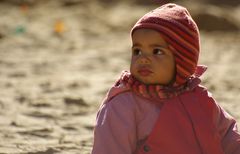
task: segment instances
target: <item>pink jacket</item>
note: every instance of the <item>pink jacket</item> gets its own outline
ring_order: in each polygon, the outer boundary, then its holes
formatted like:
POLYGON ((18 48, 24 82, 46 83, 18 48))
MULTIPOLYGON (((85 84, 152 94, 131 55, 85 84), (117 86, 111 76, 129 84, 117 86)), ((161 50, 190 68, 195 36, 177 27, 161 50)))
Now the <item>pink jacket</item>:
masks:
MULTIPOLYGON (((140 149, 140 153, 145 153, 141 149, 143 145, 149 142, 148 138, 154 128, 156 122, 161 115, 161 110, 155 103, 138 96, 123 87, 113 87, 109 92, 98 113, 94 134, 94 142, 92 154, 132 154, 140 149)), ((198 86, 191 92, 189 92, 188 97, 183 97, 194 102, 196 99, 200 99, 206 102, 210 102, 211 110, 211 116, 207 121, 211 120, 214 130, 214 136, 218 136, 220 141, 219 146, 221 147, 225 154, 240 154, 240 134, 238 133, 236 123, 234 119, 217 104, 205 88, 198 86), (193 93, 197 93, 202 98, 194 98, 193 93)), ((202 150, 204 154, 208 154, 212 152, 203 151, 214 145, 216 143, 207 144, 209 143, 201 143, 202 150)), ((200 140, 209 136, 197 136, 200 140)), ((149 152, 149 154, 161 154, 156 152, 149 152)), ((170 150, 170 152, 164 154, 176 154, 170 150)), ((194 119, 198 119, 202 117, 192 117, 194 119)), ((189 108, 187 103, 184 108, 189 108)), ((172 149, 177 148, 170 145, 172 149)), ((196 128, 196 132, 198 133, 198 128, 196 128)), ((194 116, 194 111, 192 111, 193 116, 194 116)), ((211 153, 214 154, 220 154, 218 153, 211 153)), ((198 110, 197 106, 195 109, 198 110)))

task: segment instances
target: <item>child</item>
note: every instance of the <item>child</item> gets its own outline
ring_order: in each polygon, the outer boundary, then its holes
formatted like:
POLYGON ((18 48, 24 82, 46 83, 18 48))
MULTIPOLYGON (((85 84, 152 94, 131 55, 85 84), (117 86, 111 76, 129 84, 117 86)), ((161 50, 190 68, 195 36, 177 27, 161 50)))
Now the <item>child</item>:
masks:
POLYGON ((236 121, 218 105, 206 88, 200 85, 201 80, 199 78, 205 71, 207 67, 197 65, 200 48, 198 28, 188 12, 184 7, 174 4, 166 4, 143 16, 134 26, 131 31, 132 43, 132 55, 130 71, 124 71, 119 79, 109 91, 97 115, 97 121, 94 133, 94 142, 92 154, 143 154, 147 153, 152 154, 240 154, 240 135, 237 130, 236 121))

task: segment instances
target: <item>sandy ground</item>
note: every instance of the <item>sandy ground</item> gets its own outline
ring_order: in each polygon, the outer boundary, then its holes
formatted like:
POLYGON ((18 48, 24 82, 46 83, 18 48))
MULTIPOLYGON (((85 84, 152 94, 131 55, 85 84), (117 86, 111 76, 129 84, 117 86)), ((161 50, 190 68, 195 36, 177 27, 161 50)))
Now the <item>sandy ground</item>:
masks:
MULTIPOLYGON (((84 154, 89 154, 92 146, 94 122, 97 110, 107 90, 118 76, 121 71, 129 68, 130 46, 129 31, 131 27, 139 17, 156 6, 131 6, 127 4, 118 4, 111 6, 102 5, 98 3, 82 1, 72 6, 65 6, 55 0, 48 3, 28 6, 19 6, 6 3, 0 3, 0 119, 0 154, 7 154, 84 154), (54 32, 54 26, 58 23, 58 33, 54 32)), ((201 31, 202 49, 200 63, 210 66, 203 79, 203 85, 207 86, 221 106, 234 116, 240 126, 240 87, 239 83, 240 79, 240 56, 239 49, 240 35, 239 31, 229 32, 207 32, 201 31)))

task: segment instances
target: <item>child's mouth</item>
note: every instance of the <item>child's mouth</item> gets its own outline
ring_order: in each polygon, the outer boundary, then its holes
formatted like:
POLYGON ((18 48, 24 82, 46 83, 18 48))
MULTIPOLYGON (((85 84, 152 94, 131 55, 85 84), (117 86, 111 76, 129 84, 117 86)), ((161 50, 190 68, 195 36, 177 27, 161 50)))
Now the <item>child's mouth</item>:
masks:
POLYGON ((151 70, 144 68, 140 69, 139 68, 138 73, 142 76, 148 76, 152 74, 153 72, 151 70))

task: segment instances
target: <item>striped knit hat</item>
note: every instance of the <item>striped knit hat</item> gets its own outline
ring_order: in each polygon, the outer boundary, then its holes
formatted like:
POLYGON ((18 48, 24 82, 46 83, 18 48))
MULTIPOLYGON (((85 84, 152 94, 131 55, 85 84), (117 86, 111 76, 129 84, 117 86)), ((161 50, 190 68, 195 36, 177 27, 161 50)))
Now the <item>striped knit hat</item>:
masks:
POLYGON ((180 85, 185 83, 188 79, 188 78, 194 74, 197 67, 198 60, 200 49, 200 43, 199 32, 198 28, 196 24, 193 20, 186 8, 172 3, 168 3, 146 14, 141 18, 137 22, 133 27, 131 31, 131 36, 136 29, 144 28, 153 29, 159 31, 163 35, 164 39, 168 42, 173 53, 175 57, 176 69, 176 78, 175 85, 180 85))

